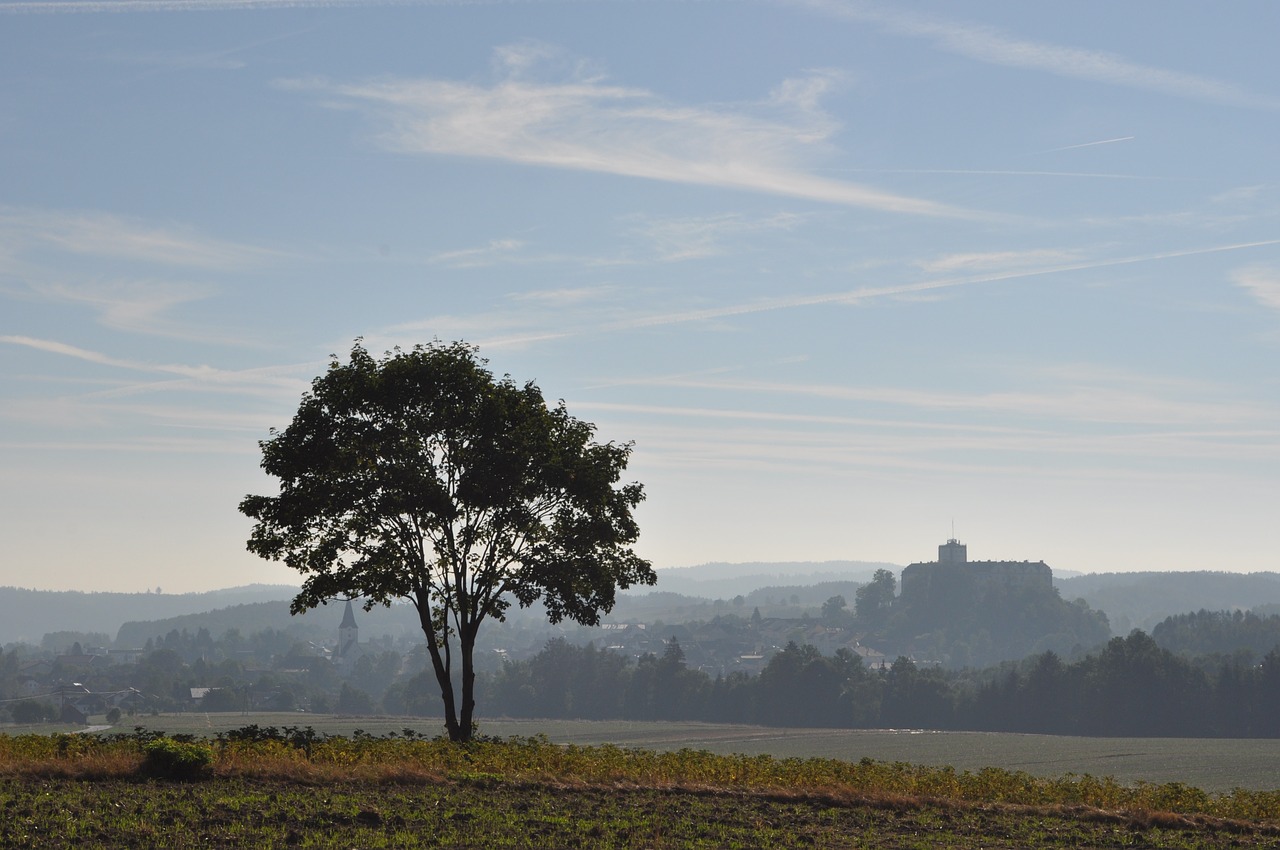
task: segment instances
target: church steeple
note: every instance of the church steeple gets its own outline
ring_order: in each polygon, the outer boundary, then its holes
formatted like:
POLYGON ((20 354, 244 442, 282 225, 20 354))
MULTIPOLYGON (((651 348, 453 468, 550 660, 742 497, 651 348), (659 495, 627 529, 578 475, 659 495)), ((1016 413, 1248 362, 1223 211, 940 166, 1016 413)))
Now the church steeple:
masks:
POLYGON ((338 630, 339 636, 337 651, 337 656, 341 658, 346 657, 358 644, 358 627, 355 620, 351 601, 347 600, 345 607, 344 614, 338 630))

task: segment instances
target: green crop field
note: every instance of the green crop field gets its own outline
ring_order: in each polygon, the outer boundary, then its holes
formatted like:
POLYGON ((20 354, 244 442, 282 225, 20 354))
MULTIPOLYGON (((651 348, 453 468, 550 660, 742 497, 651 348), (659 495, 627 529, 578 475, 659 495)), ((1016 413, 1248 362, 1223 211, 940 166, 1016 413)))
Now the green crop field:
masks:
MULTIPOLYGON (((974 770, 991 766, 1054 778, 1070 773, 1112 777, 1121 782, 1179 782, 1219 793, 1238 787, 1253 790, 1280 790, 1280 739, 1246 739, 1091 738, 1017 734, 881 730, 786 729, 719 724, 605 721, 483 720, 481 733, 498 737, 545 735, 552 743, 606 744, 666 751, 690 748, 721 754, 766 754, 778 757, 824 757, 855 761, 863 758, 974 770)), ((178 714, 126 719, 114 731, 130 731, 135 724, 151 730, 209 736, 248 725, 313 727, 317 733, 350 735, 357 728, 378 736, 408 728, 429 736, 442 732, 438 724, 419 718, 389 717, 341 717, 296 713, 235 713, 178 714)), ((74 727, 0 727, 0 731, 68 731, 74 727)))

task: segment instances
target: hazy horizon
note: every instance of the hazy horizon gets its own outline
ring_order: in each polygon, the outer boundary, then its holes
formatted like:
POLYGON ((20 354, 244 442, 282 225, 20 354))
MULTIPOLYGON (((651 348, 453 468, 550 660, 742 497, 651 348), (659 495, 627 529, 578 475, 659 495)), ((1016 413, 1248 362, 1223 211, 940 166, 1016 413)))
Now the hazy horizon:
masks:
MULTIPOLYGON (((255 588, 300 587, 301 581, 289 582, 287 574, 284 580, 241 584, 223 584, 172 590, 164 585, 136 588, 122 587, 52 587, 12 581, 0 582, 0 586, 35 592, 105 593, 110 594, 151 595, 159 589, 162 595, 207 595, 255 588)), ((661 583, 662 573, 681 570, 690 571, 712 566, 773 567, 814 567, 805 571, 795 570, 744 570, 739 576, 745 578, 760 575, 803 578, 811 576, 843 575, 842 571, 820 569, 824 564, 843 563, 891 566, 900 570, 909 565, 885 562, 851 561, 839 559, 825 562, 729 562, 715 561, 689 565, 654 565, 660 581, 658 585, 636 587, 631 590, 646 592, 663 589, 661 583)), ((1205 569, 1169 570, 1101 570, 1088 572, 1056 569, 1050 564, 1055 579, 1109 574, 1114 575, 1132 574, 1137 575, 1168 572, 1194 573, 1203 572, 1243 575, 1276 574, 1279 570, 1234 571, 1205 569)), ((693 580, 712 583, 723 578, 693 580)), ((920 558, 926 562, 932 558, 920 558)))

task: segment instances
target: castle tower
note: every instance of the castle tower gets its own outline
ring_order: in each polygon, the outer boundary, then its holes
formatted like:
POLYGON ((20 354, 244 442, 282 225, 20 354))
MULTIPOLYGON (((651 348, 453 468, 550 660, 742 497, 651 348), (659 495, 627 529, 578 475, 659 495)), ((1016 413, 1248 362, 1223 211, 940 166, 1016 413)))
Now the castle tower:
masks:
POLYGON ((344 615, 338 630, 338 638, 337 657, 342 658, 347 657, 358 645, 358 627, 355 621, 351 601, 347 600, 344 615))
POLYGON ((960 543, 956 538, 951 538, 945 544, 939 545, 938 563, 943 564, 963 564, 967 562, 967 546, 960 543))

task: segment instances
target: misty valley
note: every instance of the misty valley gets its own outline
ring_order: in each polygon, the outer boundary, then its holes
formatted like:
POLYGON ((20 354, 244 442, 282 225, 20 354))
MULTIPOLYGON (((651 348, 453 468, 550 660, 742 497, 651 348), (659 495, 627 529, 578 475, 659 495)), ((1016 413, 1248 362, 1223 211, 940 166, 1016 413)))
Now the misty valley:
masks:
MULTIPOLYGON (((901 588, 892 565, 857 563, 718 565, 663 571, 654 590, 622 594, 614 611, 598 626, 550 625, 540 610, 515 608, 481 634, 476 650, 481 721, 502 718, 697 721, 786 727, 915 728, 1101 736, 1280 737, 1280 716, 1270 709, 1280 697, 1280 575, 1211 573, 1119 574, 967 582, 966 572, 995 562, 961 562, 948 573, 945 545, 940 560, 906 567, 901 588), (919 568, 935 569, 929 589, 920 585, 919 568), (1115 621, 1142 626, 1114 635, 1115 621)), ((11 724, 129 722, 151 714, 273 711, 360 716, 439 717, 439 698, 412 606, 329 605, 296 617, 287 612, 293 588, 256 586, 204 594, 96 594, 0 589, 9 618, 0 665, 0 718, 11 724)))

